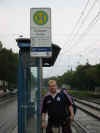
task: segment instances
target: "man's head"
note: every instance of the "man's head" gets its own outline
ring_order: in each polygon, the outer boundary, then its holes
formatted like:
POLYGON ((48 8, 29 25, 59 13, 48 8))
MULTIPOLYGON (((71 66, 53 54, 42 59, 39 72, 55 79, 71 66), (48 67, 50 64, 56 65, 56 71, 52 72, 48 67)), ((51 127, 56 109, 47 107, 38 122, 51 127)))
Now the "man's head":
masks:
POLYGON ((48 87, 50 92, 52 93, 56 93, 57 85, 56 81, 54 80, 49 80, 48 83, 48 87))

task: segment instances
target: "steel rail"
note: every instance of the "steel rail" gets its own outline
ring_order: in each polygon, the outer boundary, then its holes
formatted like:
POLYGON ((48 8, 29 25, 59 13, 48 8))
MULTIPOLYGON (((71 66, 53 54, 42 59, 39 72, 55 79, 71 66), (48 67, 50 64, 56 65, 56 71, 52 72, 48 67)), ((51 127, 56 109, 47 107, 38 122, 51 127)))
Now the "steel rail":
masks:
POLYGON ((72 124, 73 127, 75 127, 77 133, 89 133, 89 132, 82 124, 77 121, 74 120, 72 124))
POLYGON ((96 103, 93 102, 87 101, 84 100, 84 101, 77 99, 75 101, 82 104, 94 109, 100 111, 100 105, 96 103), (93 103, 94 105, 91 104, 93 103), (88 102, 88 103, 87 104, 87 102, 88 102))
POLYGON ((93 117, 98 120, 100 120, 100 111, 95 109, 96 108, 90 107, 81 103, 76 103, 76 105, 79 109, 93 117))

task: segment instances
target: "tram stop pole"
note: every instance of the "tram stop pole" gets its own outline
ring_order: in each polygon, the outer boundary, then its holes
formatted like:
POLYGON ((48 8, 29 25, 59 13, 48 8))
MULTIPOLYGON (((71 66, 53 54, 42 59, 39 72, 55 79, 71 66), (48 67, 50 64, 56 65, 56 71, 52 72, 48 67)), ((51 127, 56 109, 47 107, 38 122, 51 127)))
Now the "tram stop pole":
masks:
POLYGON ((42 69, 43 71, 42 66, 42 58, 38 58, 38 65, 37 72, 38 70, 37 75, 38 73, 37 80, 38 85, 37 96, 37 133, 40 133, 41 129, 41 116, 40 107, 40 103, 41 93, 40 92, 42 88, 42 69))
POLYGON ((51 8, 31 8, 30 11, 30 34, 31 44, 30 53, 31 57, 36 58, 37 58, 38 62, 37 73, 38 77, 37 75, 37 83, 38 85, 37 92, 36 96, 37 94, 37 133, 40 133, 41 127, 40 123, 41 124, 40 107, 40 92, 42 85, 42 66, 43 68, 42 63, 43 57, 51 57, 52 50, 51 47, 51 8))

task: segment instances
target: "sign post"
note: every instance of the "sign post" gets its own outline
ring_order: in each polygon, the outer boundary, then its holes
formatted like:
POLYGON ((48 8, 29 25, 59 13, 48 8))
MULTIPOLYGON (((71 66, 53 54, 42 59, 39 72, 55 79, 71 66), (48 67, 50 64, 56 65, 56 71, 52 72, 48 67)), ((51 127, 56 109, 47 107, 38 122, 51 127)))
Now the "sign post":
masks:
POLYGON ((30 56, 34 58, 37 58, 38 62, 38 79, 37 83, 38 82, 37 99, 37 133, 40 133, 41 122, 40 109, 40 92, 42 81, 42 67, 43 69, 42 62, 42 58, 44 57, 48 58, 52 56, 51 39, 51 9, 49 8, 31 8, 30 15, 30 37, 31 41, 30 56))

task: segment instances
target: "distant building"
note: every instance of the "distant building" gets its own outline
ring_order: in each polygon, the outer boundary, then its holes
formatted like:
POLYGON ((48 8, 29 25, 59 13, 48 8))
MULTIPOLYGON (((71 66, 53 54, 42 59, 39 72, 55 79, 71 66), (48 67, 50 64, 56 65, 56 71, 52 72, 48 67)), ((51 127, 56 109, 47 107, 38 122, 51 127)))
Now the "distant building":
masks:
POLYGON ((3 81, 1 79, 0 81, 0 87, 4 86, 3 85, 3 81))
POLYGON ((98 93, 100 94, 100 85, 99 87, 95 87, 95 94, 99 94, 98 93))
POLYGON ((3 80, 0 80, 0 89, 4 88, 5 86, 5 88, 8 87, 8 82, 3 80))

